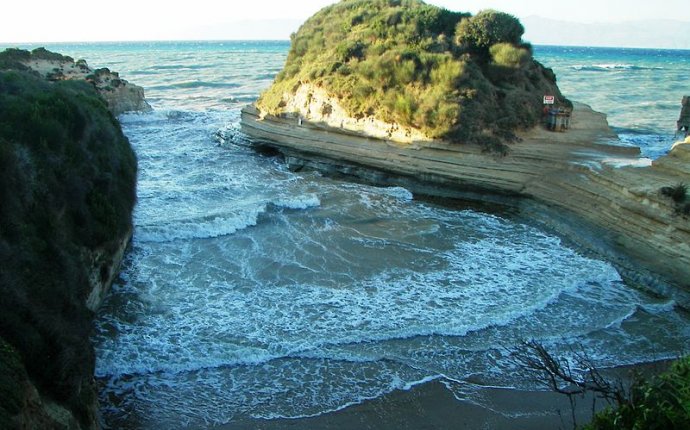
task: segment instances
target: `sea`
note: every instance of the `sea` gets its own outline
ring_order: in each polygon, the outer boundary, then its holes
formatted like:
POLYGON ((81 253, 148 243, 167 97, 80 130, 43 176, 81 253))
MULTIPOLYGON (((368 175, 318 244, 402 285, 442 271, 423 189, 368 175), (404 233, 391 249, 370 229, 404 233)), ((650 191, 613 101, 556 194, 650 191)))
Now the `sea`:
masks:
MULTIPOLYGON (((256 152, 239 127, 240 111, 270 85, 288 57, 288 41, 189 41, 18 45, 29 49, 40 46, 120 72, 121 77, 144 87, 154 112, 122 115, 120 121, 137 154, 140 169, 133 241, 120 276, 96 318, 93 341, 104 426, 117 429, 206 428, 253 420, 317 416, 438 379, 459 399, 482 402, 472 394, 477 386, 543 390, 534 379, 520 376, 509 352, 526 340, 537 340, 555 355, 574 362, 581 353, 603 368, 674 358, 686 352, 690 336, 690 315, 671 299, 649 294, 643 286, 626 285, 612 264, 588 255, 508 211, 429 200, 398 187, 378 187, 329 178, 315 172, 290 172, 278 157, 256 152)), ((640 146, 644 157, 656 159, 672 146, 682 97, 690 94, 690 51, 536 46, 535 58, 555 71, 563 94, 606 114, 622 145, 640 146)))

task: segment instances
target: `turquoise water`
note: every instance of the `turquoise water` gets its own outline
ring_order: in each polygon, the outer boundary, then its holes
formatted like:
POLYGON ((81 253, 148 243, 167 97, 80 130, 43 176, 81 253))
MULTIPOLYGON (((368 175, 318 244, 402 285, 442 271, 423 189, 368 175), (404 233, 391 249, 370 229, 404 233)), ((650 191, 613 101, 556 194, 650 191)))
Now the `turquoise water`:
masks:
POLYGON ((596 110, 607 114, 609 122, 624 143, 641 147, 644 155, 655 159, 666 153, 675 140, 676 122, 680 116, 681 100, 684 95, 690 95, 690 82, 686 75, 690 67, 690 50, 667 50, 565 47, 535 47, 535 55, 543 64, 553 68, 557 75, 559 87, 567 97, 590 105, 596 110))
MULTIPOLYGON (((289 47, 286 42, 167 42, 51 45, 47 48, 87 60, 92 67, 109 67, 146 89, 153 113, 122 115, 121 122, 138 155, 140 167, 134 239, 120 278, 97 318, 94 338, 103 417, 109 428, 204 428, 250 418, 315 416, 429 380, 457 381, 455 388, 470 380, 488 385, 534 389, 534 381, 516 379, 504 349, 526 338, 536 338, 567 358, 573 348, 583 348, 599 366, 612 366, 677 356, 690 339, 689 317, 669 299, 651 297, 625 285, 611 264, 580 255, 557 238, 512 219, 509 214, 489 214, 467 209, 451 209, 419 200, 404 188, 380 188, 336 181, 314 173, 289 173, 278 159, 254 153, 239 130, 239 109, 256 98, 282 67, 289 47)), ((641 51, 536 47, 536 57, 556 71, 565 95, 609 113, 610 123, 630 142, 641 144, 649 157, 664 153, 672 142, 682 94, 690 92, 683 77, 690 53, 682 51, 641 51)))

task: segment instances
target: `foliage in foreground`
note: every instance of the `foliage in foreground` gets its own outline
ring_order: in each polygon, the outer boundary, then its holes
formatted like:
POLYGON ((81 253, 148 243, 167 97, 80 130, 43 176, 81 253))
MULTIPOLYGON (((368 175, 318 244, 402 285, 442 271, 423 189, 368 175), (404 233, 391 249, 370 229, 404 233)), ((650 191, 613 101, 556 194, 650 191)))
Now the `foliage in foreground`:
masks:
POLYGON ((595 430, 642 429, 677 430, 690 429, 690 356, 676 361, 669 371, 648 380, 638 380, 631 388, 625 402, 618 404, 616 408, 610 408, 596 415, 592 422, 584 429, 595 430))
POLYGON ((19 413, 22 407, 23 385, 27 378, 25 369, 21 362, 21 359, 15 349, 0 337, 0 428, 5 429, 13 428, 13 423, 12 418, 19 413))
POLYGON ((678 430, 690 428, 690 356, 677 360, 668 371, 647 380, 638 374, 633 375, 632 382, 625 384, 619 379, 614 379, 604 376, 584 352, 574 351, 574 362, 555 357, 549 353, 545 347, 536 341, 527 341, 510 353, 515 364, 524 372, 536 374, 538 379, 553 391, 568 396, 571 402, 574 426, 576 426, 574 404, 575 398, 590 393, 605 401, 609 407, 594 415, 592 422, 582 428, 589 430, 678 430))
MULTIPOLYGON (((83 406, 93 404, 92 385, 94 358, 89 340, 92 316, 85 303, 89 288, 85 261, 86 251, 101 248, 124 235, 131 226, 131 214, 135 200, 136 160, 128 141, 96 90, 88 83, 72 81, 48 82, 26 72, 0 70, 0 221, 0 338, 18 352, 29 376, 41 391, 72 410, 84 423, 92 419, 83 406)), ((13 354, 0 354, 2 360, 13 354)), ((10 365, 4 361, 0 367, 10 365)))
POLYGON ((532 127, 539 121, 542 109, 542 95, 553 94, 566 104, 555 83, 555 75, 533 59, 530 45, 522 41, 523 27, 514 16, 490 10, 475 15, 450 11, 415 0, 345 0, 322 10, 309 19, 292 38, 292 43, 286 64, 273 85, 259 99, 258 108, 273 114, 281 114, 286 95, 294 93, 301 84, 309 83, 323 88, 336 97, 353 118, 373 116, 384 121, 417 128, 430 137, 447 139, 458 142, 487 141, 511 137, 516 129, 532 127))

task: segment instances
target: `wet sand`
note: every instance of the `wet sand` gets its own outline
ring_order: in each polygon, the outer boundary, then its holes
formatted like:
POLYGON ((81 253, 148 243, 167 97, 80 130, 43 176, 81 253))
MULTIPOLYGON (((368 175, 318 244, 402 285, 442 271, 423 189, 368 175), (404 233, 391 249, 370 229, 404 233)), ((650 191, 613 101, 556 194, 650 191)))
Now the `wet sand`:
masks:
MULTIPOLYGON (((549 391, 530 391, 483 387, 444 380, 437 380, 413 387, 407 391, 395 391, 385 396, 334 412, 311 418, 264 420, 245 420, 218 427, 217 430, 263 430, 296 429, 352 430, 451 429, 532 430, 573 429, 573 409, 567 396, 549 391), (453 393, 472 391, 471 400, 453 393)), ((588 396, 576 396, 574 404, 575 423, 580 427, 591 420, 594 409, 599 410, 606 406, 605 401, 588 396)), ((610 371, 627 382, 633 370, 648 375, 659 373, 668 367, 669 362, 659 362, 632 367, 624 367, 610 371)))
MULTIPOLYGON (((250 420, 229 424, 218 429, 259 429, 266 430, 289 429, 362 429, 398 430, 403 429, 508 429, 541 430, 561 428, 572 429, 571 407, 567 397, 549 392, 524 391, 489 388, 480 388, 481 405, 456 399, 452 392, 439 380, 413 387, 410 391, 395 391, 383 397, 352 406, 342 410, 312 418, 265 420, 250 420)), ((578 423, 583 424, 591 419, 591 400, 585 399, 576 402, 578 423)))

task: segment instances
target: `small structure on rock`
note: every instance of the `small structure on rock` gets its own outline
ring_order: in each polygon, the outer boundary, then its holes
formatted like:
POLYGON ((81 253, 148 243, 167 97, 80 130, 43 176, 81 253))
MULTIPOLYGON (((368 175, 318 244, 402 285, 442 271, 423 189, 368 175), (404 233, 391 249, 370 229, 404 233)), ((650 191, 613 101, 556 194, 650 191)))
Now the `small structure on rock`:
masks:
POLYGON ((682 132, 687 137, 690 133, 690 96, 685 96, 682 100, 682 105, 680 117, 677 123, 677 130, 676 134, 682 132))
POLYGON ((569 129, 572 110, 565 107, 545 106, 544 111, 545 124, 548 130, 555 131, 564 131, 569 129))

